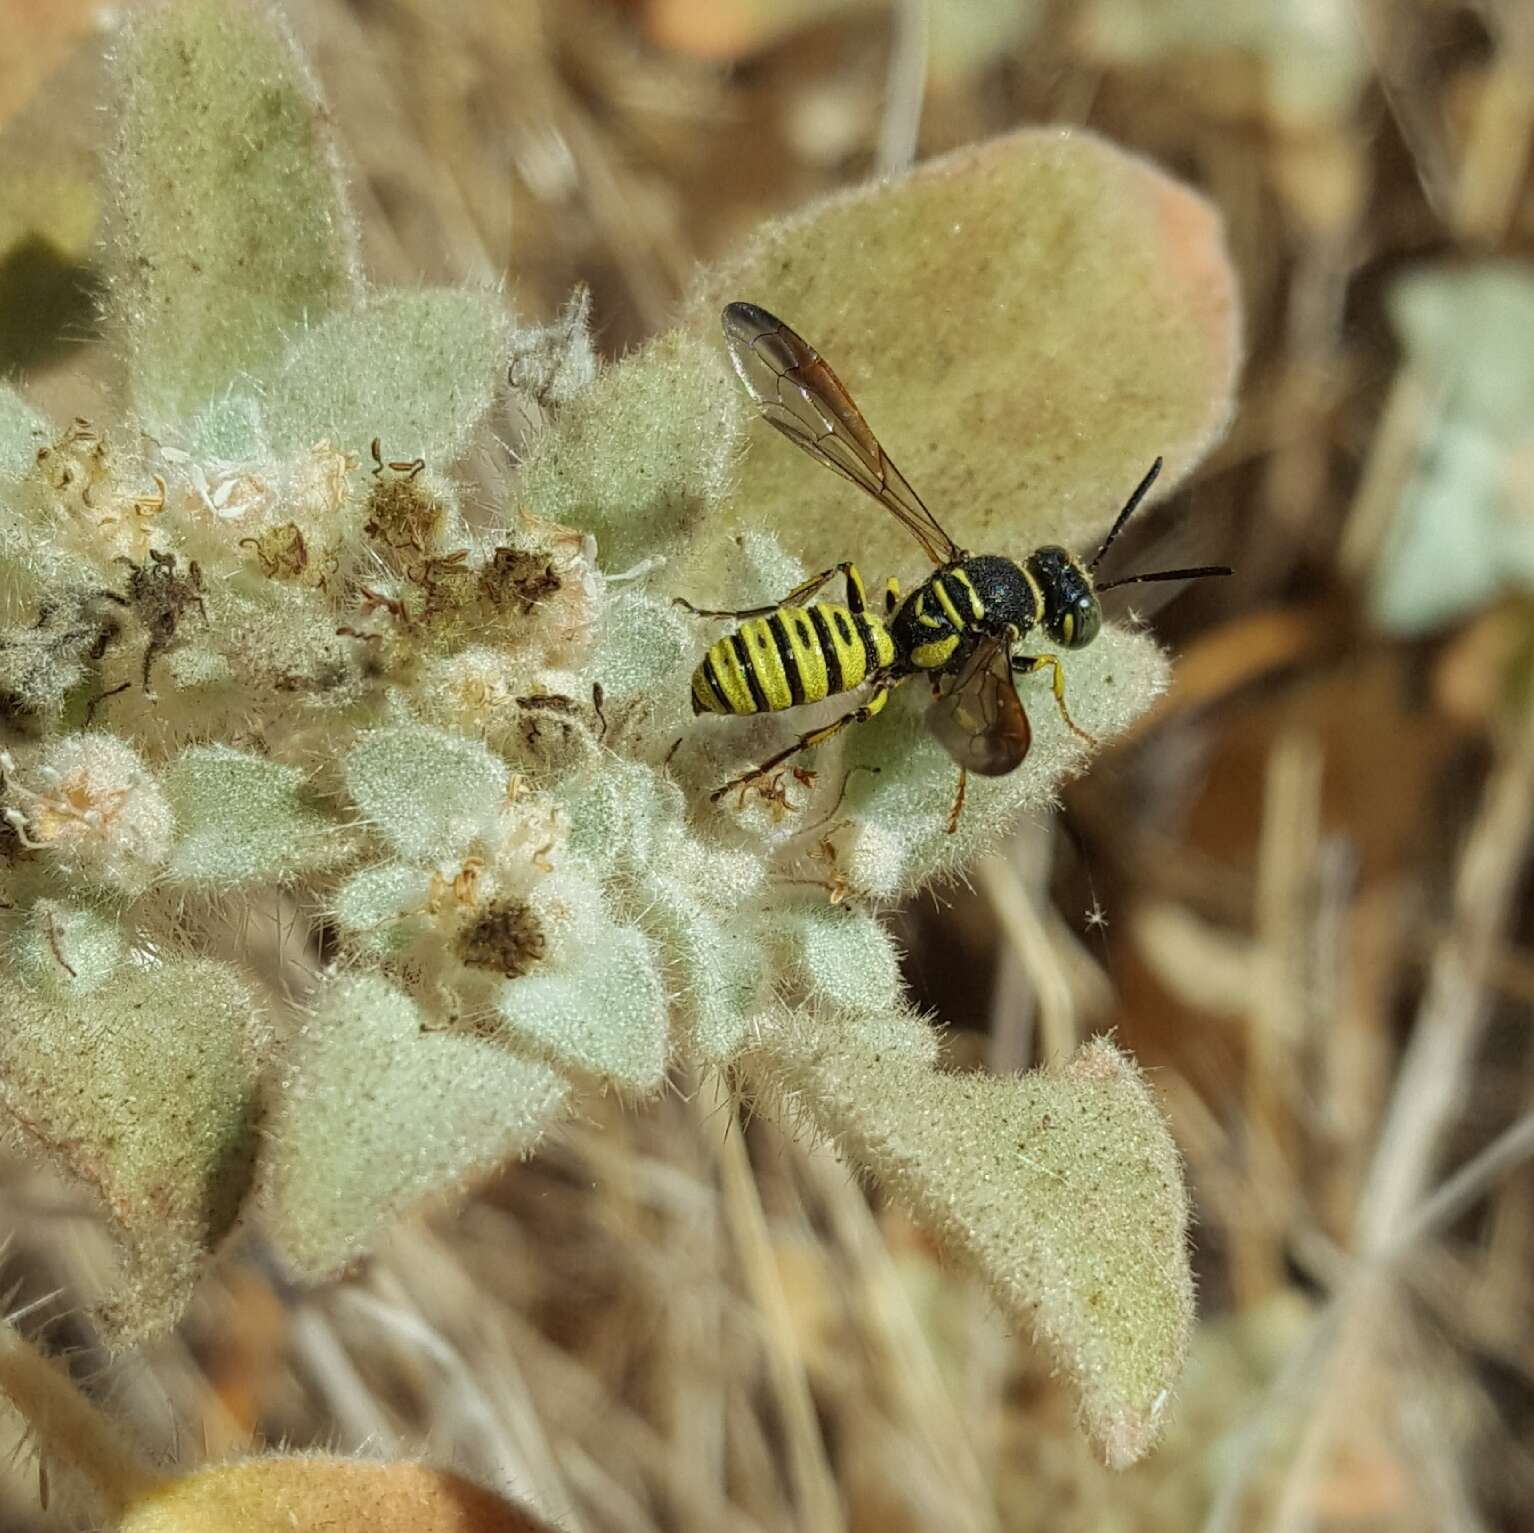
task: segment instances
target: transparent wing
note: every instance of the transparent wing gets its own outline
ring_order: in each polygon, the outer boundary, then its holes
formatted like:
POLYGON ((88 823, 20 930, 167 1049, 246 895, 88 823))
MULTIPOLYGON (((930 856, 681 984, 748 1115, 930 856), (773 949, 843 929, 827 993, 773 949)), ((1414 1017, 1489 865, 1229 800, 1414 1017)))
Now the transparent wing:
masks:
POLYGON ((963 555, 883 450, 852 399, 827 363, 794 331, 771 313, 751 303, 735 302, 723 309, 722 324, 733 363, 745 388, 757 402, 765 419, 812 457, 874 497, 911 531, 935 565, 943 565, 963 555))
POLYGON ((963 668, 939 680, 939 693, 926 715, 931 731, 958 765, 983 776, 1002 776, 1014 770, 1025 758, 1031 745, 1031 728, 1017 691, 1011 667, 1009 637, 997 635, 982 640, 963 668))

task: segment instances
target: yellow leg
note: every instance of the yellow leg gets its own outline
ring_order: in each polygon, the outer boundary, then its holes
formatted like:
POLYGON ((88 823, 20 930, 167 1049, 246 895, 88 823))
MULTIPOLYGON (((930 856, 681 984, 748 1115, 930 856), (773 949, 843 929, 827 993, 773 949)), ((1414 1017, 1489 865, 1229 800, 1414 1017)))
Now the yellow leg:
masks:
POLYGON ((796 586, 780 602, 748 609, 732 610, 699 609, 682 597, 674 597, 672 603, 699 617, 740 621, 768 616, 785 606, 799 606, 816 593, 836 574, 841 573, 847 581, 847 603, 852 612, 862 612, 866 604, 866 593, 855 563, 846 562, 821 572, 796 586))
POLYGON ((901 590, 898 579, 891 576, 885 586, 885 607, 886 617, 894 614, 900 602, 901 590))
POLYGON ((1031 674, 1047 668, 1052 670, 1052 691, 1062 718, 1069 729, 1076 735, 1090 744, 1097 744, 1095 737, 1079 727, 1071 717, 1066 704, 1063 671, 1058 657, 1052 654, 1037 656, 1012 656, 1012 669, 1021 674, 1031 674))
POLYGON ((826 742, 850 725, 866 722, 881 712, 896 681, 887 681, 877 685, 868 702, 829 724, 800 736, 796 742, 744 774, 727 782, 710 794, 710 800, 716 801, 735 788, 743 786, 764 776, 798 753, 826 742))

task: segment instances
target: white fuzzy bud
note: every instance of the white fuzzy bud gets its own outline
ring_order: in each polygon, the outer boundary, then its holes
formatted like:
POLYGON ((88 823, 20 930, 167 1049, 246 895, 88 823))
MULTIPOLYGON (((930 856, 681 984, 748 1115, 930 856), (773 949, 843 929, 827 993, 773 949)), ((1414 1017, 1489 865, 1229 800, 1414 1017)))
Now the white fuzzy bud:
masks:
POLYGON ((26 847, 46 852, 56 871, 128 897, 142 893, 170 853, 175 823, 169 800, 137 752, 117 737, 93 732, 63 736, 46 745, 30 773, 21 773, 9 754, 0 754, 0 767, 6 772, 5 814, 26 847))

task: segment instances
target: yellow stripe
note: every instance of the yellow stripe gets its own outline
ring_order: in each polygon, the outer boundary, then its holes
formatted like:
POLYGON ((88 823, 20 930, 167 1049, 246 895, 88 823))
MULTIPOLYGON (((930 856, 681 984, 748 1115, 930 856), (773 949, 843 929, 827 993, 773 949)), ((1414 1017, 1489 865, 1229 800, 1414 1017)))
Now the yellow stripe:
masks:
POLYGON ((868 619, 875 647, 877 665, 882 668, 891 665, 895 657, 895 646, 889 634, 880 622, 876 621, 871 614, 864 614, 868 619))
POLYGON ((798 706, 806 701, 802 685, 800 668, 789 629, 781 607, 764 620, 776 650, 788 684, 791 706, 798 706))
POLYGON ((821 609, 826 617, 841 670, 841 690, 850 690, 862 682, 868 669, 866 652, 849 609, 841 604, 821 603, 821 609))
POLYGON ((953 576, 964 588, 968 594, 973 617, 978 620, 983 617, 985 609, 967 573, 961 567, 952 571, 953 576))
POLYGON ((713 644, 708 653, 717 682, 717 688, 730 713, 738 715, 756 714, 757 709, 748 684, 728 637, 713 644))
POLYGON ((959 636, 951 634, 945 638, 915 647, 910 654, 910 662, 919 669, 934 670, 939 669, 951 656, 959 644, 959 636))
POLYGON ((727 713, 727 709, 714 691, 708 680, 704 667, 700 665, 694 673, 692 680, 692 693, 698 708, 705 712, 718 714, 727 713))
POLYGON ((1037 580, 1025 565, 1019 565, 1031 589, 1034 601, 1034 613, 1032 622, 1035 626, 1042 623, 1045 610, 1045 601, 1042 590, 1037 580))
POLYGON ((941 578, 934 576, 929 583, 939 604, 954 627, 961 630, 965 627, 965 621, 960 615, 956 606, 949 595, 941 578))
POLYGON ((783 620, 797 664, 806 703, 824 699, 829 693, 827 665, 819 647, 817 635, 805 610, 798 608, 782 608, 778 614, 783 620))
POLYGON ((779 711, 794 706, 793 697, 775 639, 765 619, 755 619, 742 624, 739 633, 748 648, 755 675, 770 710, 779 711))
POLYGON ((927 627, 938 628, 943 626, 941 619, 928 613, 926 609, 926 603, 927 593, 926 588, 919 588, 914 597, 914 611, 917 622, 927 627))

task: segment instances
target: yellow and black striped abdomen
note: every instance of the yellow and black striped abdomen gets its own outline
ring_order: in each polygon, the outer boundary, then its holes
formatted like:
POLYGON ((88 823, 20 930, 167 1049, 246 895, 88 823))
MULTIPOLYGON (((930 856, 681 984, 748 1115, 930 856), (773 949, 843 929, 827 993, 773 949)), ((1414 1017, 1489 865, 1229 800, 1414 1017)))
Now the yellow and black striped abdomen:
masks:
POLYGON ((843 604, 824 602, 802 607, 781 607, 766 617, 750 619, 712 645, 692 677, 693 712, 743 715, 784 710, 852 689, 862 683, 870 673, 893 662, 895 645, 879 620, 870 612, 855 613, 843 604))

